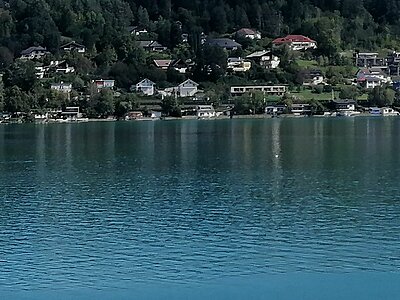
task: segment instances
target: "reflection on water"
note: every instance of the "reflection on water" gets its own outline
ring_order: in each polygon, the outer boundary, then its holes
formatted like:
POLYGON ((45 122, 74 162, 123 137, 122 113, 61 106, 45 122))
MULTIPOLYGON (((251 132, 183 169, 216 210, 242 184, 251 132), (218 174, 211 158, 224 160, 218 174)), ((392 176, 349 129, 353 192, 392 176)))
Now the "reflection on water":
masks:
POLYGON ((400 168, 399 146, 400 121, 395 118, 351 118, 347 119, 297 119, 106 123, 0 126, 0 290, 24 289, 31 290, 61 285, 66 288, 92 287, 97 288, 126 288, 133 282, 162 282, 199 283, 229 276, 254 276, 258 274, 287 274, 295 272, 318 272, 343 273, 367 270, 373 272, 398 272, 400 265, 400 245, 399 234, 400 216, 398 179, 400 168))

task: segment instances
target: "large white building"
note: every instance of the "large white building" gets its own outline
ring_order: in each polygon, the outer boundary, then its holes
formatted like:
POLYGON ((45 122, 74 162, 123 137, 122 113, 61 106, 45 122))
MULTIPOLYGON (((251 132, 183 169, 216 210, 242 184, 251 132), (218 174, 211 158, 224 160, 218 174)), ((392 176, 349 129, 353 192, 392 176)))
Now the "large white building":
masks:
POLYGON ((260 85, 256 86, 232 86, 230 91, 232 96, 239 96, 244 94, 247 93, 255 92, 256 91, 264 93, 268 95, 279 96, 283 96, 287 91, 287 86, 283 85, 260 85))

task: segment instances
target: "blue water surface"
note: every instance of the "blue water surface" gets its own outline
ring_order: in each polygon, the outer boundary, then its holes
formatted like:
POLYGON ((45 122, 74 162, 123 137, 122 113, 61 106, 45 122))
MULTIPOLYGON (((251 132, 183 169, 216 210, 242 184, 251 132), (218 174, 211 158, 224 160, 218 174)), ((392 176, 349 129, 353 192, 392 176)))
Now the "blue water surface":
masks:
POLYGON ((397 299, 400 291, 400 197, 398 180, 400 173, 400 118, 360 118, 328 119, 309 118, 299 119, 166 121, 32 125, 0 125, 0 298, 9 299, 333 299, 397 299))

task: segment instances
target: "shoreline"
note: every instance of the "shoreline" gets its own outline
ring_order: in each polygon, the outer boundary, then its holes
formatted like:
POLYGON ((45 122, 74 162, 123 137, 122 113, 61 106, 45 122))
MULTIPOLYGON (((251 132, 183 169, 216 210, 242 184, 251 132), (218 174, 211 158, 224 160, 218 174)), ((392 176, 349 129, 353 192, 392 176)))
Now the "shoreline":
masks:
POLYGON ((157 121, 192 121, 196 120, 201 121, 229 120, 234 120, 238 119, 242 120, 251 119, 306 119, 310 118, 327 119, 337 118, 342 119, 348 119, 362 117, 384 118, 391 117, 400 117, 400 116, 390 115, 385 116, 383 115, 372 115, 369 113, 362 113, 352 116, 335 116, 313 115, 309 116, 305 115, 295 115, 291 114, 275 116, 263 114, 259 115, 236 115, 232 117, 227 116, 223 116, 207 118, 199 118, 195 116, 174 117, 154 118, 142 118, 129 120, 109 119, 95 119, 91 118, 84 121, 55 121, 55 120, 35 122, 36 121, 31 122, 15 121, 4 122, 0 121, 0 125, 15 124, 75 124, 101 122, 101 123, 110 122, 134 122, 157 121))

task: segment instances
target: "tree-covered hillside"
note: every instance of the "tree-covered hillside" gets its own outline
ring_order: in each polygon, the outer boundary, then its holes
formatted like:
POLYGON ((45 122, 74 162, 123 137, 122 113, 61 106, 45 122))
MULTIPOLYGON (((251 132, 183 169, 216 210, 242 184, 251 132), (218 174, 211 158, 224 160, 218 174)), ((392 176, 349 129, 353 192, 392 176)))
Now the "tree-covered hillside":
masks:
POLYGON ((324 67, 331 85, 342 84, 353 71, 349 62, 349 56, 340 55, 346 50, 363 50, 400 49, 400 0, 248 0, 77 0, 0 0, 0 71, 3 75, 4 86, 0 86, 0 99, 16 99, 25 105, 1 104, 3 108, 11 110, 26 110, 33 107, 56 106, 66 102, 57 96, 45 94, 50 82, 72 82, 74 93, 91 94, 89 83, 94 79, 106 78, 115 79, 117 87, 128 93, 133 84, 144 78, 149 78, 162 88, 174 85, 189 77, 199 82, 217 98, 221 98, 219 85, 227 87, 227 82, 262 82, 293 85, 299 84, 300 65, 296 63, 294 57, 284 51, 280 53, 281 63, 279 71, 264 70, 255 65, 245 75, 225 77, 227 55, 242 57, 253 51, 269 49, 274 38, 291 34, 301 34, 316 40, 318 49, 304 55, 303 59, 310 59, 324 67), (239 28, 252 28, 261 32, 263 39, 259 41, 242 40, 243 49, 229 54, 221 49, 203 47, 201 37, 230 37, 239 28), (35 74, 38 67, 48 64, 52 60, 64 60, 77 71, 73 74, 56 75, 39 80, 35 74), (153 65, 153 59, 191 60, 195 65, 190 73, 180 74, 171 70, 162 72, 153 65), (147 29, 144 39, 157 41, 168 49, 164 53, 146 52, 139 44, 140 38, 128 30, 133 26, 147 29), (32 46, 44 46, 50 52, 50 56, 40 62, 18 60, 22 50, 32 46), (74 40, 87 48, 86 55, 76 55, 72 53, 62 53, 60 45, 74 40), (47 99, 55 99, 53 104, 47 99))
POLYGON ((267 36, 274 37, 289 33, 300 33, 314 37, 319 43, 323 44, 327 51, 332 51, 337 48, 350 47, 373 48, 380 46, 391 46, 400 29, 400 1, 396 0, 304 0, 254 0, 248 1, 226 0, 53 0, 2 0, 0 4, 0 44, 11 52, 2 49, 2 56, 17 55, 19 51, 33 44, 41 44, 51 50, 57 50, 62 37, 70 37, 81 42, 89 48, 95 46, 98 52, 110 45, 117 46, 121 41, 121 33, 128 26, 134 24, 157 27, 153 22, 162 21, 157 28, 163 41, 168 45, 173 45, 176 31, 182 30, 190 34, 205 32, 227 33, 241 27, 254 27, 267 36), (173 21, 181 21, 182 29, 175 27, 173 21))

